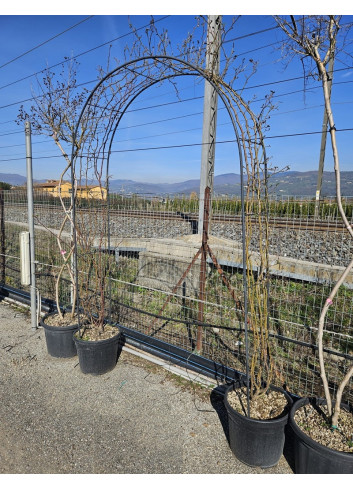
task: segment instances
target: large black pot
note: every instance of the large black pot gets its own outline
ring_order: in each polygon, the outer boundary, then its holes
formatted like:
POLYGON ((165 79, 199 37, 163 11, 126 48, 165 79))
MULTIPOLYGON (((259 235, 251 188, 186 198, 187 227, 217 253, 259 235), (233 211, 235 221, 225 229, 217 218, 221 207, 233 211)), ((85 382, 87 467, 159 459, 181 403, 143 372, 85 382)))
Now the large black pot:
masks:
POLYGON ((293 403, 292 398, 284 390, 274 387, 270 388, 283 393, 287 400, 288 404, 283 414, 276 418, 265 420, 252 419, 240 413, 232 408, 228 401, 228 393, 234 389, 240 388, 243 384, 240 380, 227 388, 224 398, 224 403, 228 414, 229 436, 230 447, 235 456, 242 462, 250 466, 265 468, 271 467, 277 464, 282 454, 285 440, 285 428, 288 421, 289 410, 293 403))
POLYGON ((69 358, 77 355, 76 348, 75 344, 73 340, 73 335, 78 329, 78 323, 67 326, 51 326, 45 323, 46 319, 50 316, 57 314, 55 311, 46 315, 41 319, 40 324, 43 328, 45 332, 46 343, 48 352, 50 356, 61 358, 69 358))
MULTIPOLYGON (((295 414, 298 409, 310 403, 314 403, 319 406, 326 404, 326 400, 322 399, 316 399, 302 398, 295 402, 290 413, 290 425, 294 434, 295 466, 295 472, 299 474, 353 474, 353 453, 342 452, 329 448, 318 443, 312 439, 299 428, 294 419, 295 414)), ((341 409, 349 410, 348 406, 342 404, 341 409)))
POLYGON ((106 340, 94 341, 89 341, 81 339, 74 335, 74 343, 75 341, 81 371, 85 374, 100 375, 110 371, 115 367, 121 348, 121 332, 115 336, 106 340))

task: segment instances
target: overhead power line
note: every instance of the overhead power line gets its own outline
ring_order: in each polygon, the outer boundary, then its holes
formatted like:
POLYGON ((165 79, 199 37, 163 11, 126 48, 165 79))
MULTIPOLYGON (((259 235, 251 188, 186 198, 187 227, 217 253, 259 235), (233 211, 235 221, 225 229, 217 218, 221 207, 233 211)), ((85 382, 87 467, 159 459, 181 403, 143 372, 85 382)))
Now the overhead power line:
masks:
MULTIPOLYGON (((31 74, 21 78, 13 81, 5 85, 1 86, 0 85, 0 90, 11 86, 15 84, 30 78, 38 75, 44 72, 44 69, 39 71, 31 74)), ((237 57, 269 47, 273 46, 280 43, 280 41, 279 41, 272 43, 255 48, 252 49, 241 53, 237 53, 236 55, 237 57)), ((50 69, 57 67, 66 61, 64 60, 47 68, 50 69)), ((71 59, 75 59, 80 56, 86 54, 92 50, 90 50, 85 52, 84 52, 72 57, 71 59)), ((98 49, 98 48, 103 46, 108 43, 103 44, 91 49, 98 49)), ((113 40, 112 40, 108 42, 113 42, 118 39, 120 39, 120 37, 113 40)), ((121 37, 123 37, 128 35, 131 33, 129 33, 122 36, 121 37)), ((144 26, 139 29, 141 29, 147 26, 144 26)), ((160 19, 158 20, 162 20, 164 19, 160 19)))
MULTIPOLYGON (((300 76, 297 77, 281 80, 274 81, 246 87, 243 89, 251 89, 258 88, 275 84, 283 83, 302 79, 304 77, 300 76)), ((79 57, 101 47, 124 37, 131 34, 130 32, 116 38, 77 55, 72 57, 71 60, 79 57)), ((277 29, 278 25, 273 27, 250 33, 244 36, 240 36, 232 40, 234 40, 254 35, 270 30, 277 29)), ((46 70, 42 70, 16 81, 10 83, 1 87, 0 88, 1 89, 28 78, 44 72, 46 70)), ((0 109, 9 107, 17 104, 24 103, 30 101, 34 99, 32 96, 31 98, 25 99, 21 101, 11 103, 0 107, 0 109)), ((78 87, 97 82, 97 80, 91 80, 77 85, 78 87)), ((56 67, 65 62, 68 62, 68 60, 64 60, 48 68, 49 69, 56 67)), ((346 67, 339 69, 335 70, 335 72, 343 71, 348 69, 352 69, 352 67, 346 67)), ((170 16, 166 16, 154 22, 157 22, 163 20, 170 16)), ((147 26, 142 26, 136 30, 139 30, 147 26)), ((224 43, 232 41, 231 40, 227 41, 224 41, 224 43)), ((239 55, 246 54, 244 53, 240 53, 239 55)), ((273 43, 268 46, 275 44, 277 43, 273 43)))
MULTIPOLYGON (((276 25, 271 27, 260 30, 250 33, 240 36, 234 38, 229 40, 224 41, 223 44, 225 44, 234 41, 239 40, 250 37, 256 35, 261 34, 265 32, 271 31, 276 29, 280 29, 280 25, 276 25)), ((352 24, 348 22, 341 25, 341 27, 346 26, 352 24)))
MULTIPOLYGON (((139 148, 130 149, 114 150, 110 152, 112 153, 132 152, 139 151, 144 151, 164 149, 170 149, 186 147, 201 146, 206 143, 191 143, 189 144, 185 144, 155 147, 139 148)), ((289 137, 293 137, 322 134, 322 130, 318 131, 312 131, 308 132, 287 134, 270 136, 264 136, 264 142, 268 139, 272 139, 289 137)), ((217 141, 216 144, 237 143, 236 138, 231 140, 217 141)), ((344 129, 336 129, 337 132, 353 131, 353 128, 346 128, 344 129)))
POLYGON ((260 30, 250 33, 240 36, 235 37, 235 38, 223 41, 223 45, 224 44, 235 41, 250 37, 256 35, 261 34, 265 32, 271 31, 279 28, 279 26, 277 25, 272 27, 271 27, 260 30))
POLYGON ((16 134, 21 133, 23 134, 23 130, 18 130, 20 131, 15 131, 7 133, 0 134, 0 137, 5 136, 16 134))
MULTIPOLYGON (((110 43, 114 42, 122 38, 132 34, 132 31, 123 35, 101 44, 72 57, 71 59, 75 59, 91 52, 110 43)), ((269 28, 258 31, 252 32, 242 36, 237 37, 233 39, 224 41, 224 45, 225 44, 232 41, 241 39, 259 34, 268 31, 278 28, 278 25, 273 27, 269 28)), ((39 71, 31 74, 14 81, 2 86, 0 86, 0 90, 8 87, 32 77, 44 72, 44 70, 39 71)), ((277 44, 278 44, 278 41, 265 46, 261 46, 260 48, 255 48, 250 51, 245 51, 247 52, 237 54, 237 56, 241 56, 250 52, 277 44)), ((64 60, 47 68, 51 69, 61 65, 63 63, 68 61, 64 60)), ((155 23, 162 21, 169 17, 169 14, 155 21, 155 23)), ((136 32, 149 26, 148 24, 136 29, 136 32)))
MULTIPOLYGON (((2 146, 0 146, 0 149, 11 148, 13 147, 26 146, 25 142, 20 144, 14 144, 2 146)), ((48 140, 44 140, 46 141, 41 141, 33 142, 32 145, 37 145, 39 144, 48 143, 48 140)), ((23 131, 20 132, 23 134, 23 131)))
MULTIPOLYGON (((38 75, 42 73, 47 69, 51 69, 59 66, 73 59, 76 59, 82 56, 116 41, 128 36, 132 34, 132 31, 124 34, 106 42, 80 53, 77 55, 71 57, 70 60, 65 59, 47 68, 31 74, 14 81, 2 86, 0 86, 0 90, 8 87, 25 80, 38 75)), ((154 21, 156 23, 166 19, 170 16, 168 15, 154 21)), ((140 27, 136 29, 136 32, 146 28, 150 25, 148 24, 140 27)))
MULTIPOLYGON (((190 143, 188 144, 170 145, 140 148, 126 149, 116 150, 112 150, 111 153, 125 153, 143 151, 159 150, 168 149, 184 148, 191 147, 198 147, 208 143, 190 143)), ((291 137, 297 137, 322 134, 322 130, 318 131, 314 131, 298 133, 286 134, 270 136, 265 136, 264 139, 265 143, 267 139, 273 139, 291 137)), ((51 155, 39 157, 34 157, 33 160, 38 160, 54 158, 60 158, 64 156, 61 154, 59 155, 51 155)), ((0 160, 0 162, 20 161, 25 159, 25 156, 19 158, 15 158, 0 160)), ((232 140, 217 141, 216 144, 220 144, 237 143, 236 139, 230 139, 232 140)), ((336 129, 337 132, 342 132, 353 131, 353 128, 346 128, 342 129, 336 129)), ((83 154, 82 157, 88 156, 83 154)))
POLYGON ((1 65, 0 68, 1 69, 19 59, 30 53, 57 38, 69 31, 75 28, 81 24, 95 16, 91 15, 82 20, 70 27, 43 42, 32 48, 21 54, 1 65))
MULTIPOLYGON (((297 76, 299 77, 294 77, 286 79, 280 80, 276 80, 256 85, 249 86, 245 86, 242 90, 247 90, 256 88, 260 88, 277 84, 285 83, 299 80, 304 79, 304 76, 297 76)), ((0 105, 0 109, 8 108, 8 107, 16 105, 35 100, 35 97, 31 97, 26 99, 1 106, 0 105)), ((83 86, 97 82, 97 79, 79 83, 77 87, 83 86)), ((334 71, 335 73, 343 71, 351 70, 353 69, 352 65, 348 67, 340 68, 334 71)), ((333 81, 333 85, 352 83, 352 80, 337 82, 333 81)), ((157 105, 138 109, 134 109, 135 111, 140 110, 144 110, 150 108, 157 107, 157 105)), ((313 87, 311 88, 298 90, 297 92, 319 88, 317 87, 313 87)), ((202 96, 198 97, 194 97, 194 99, 199 99, 204 97, 202 96)), ((192 99, 184 99, 188 101, 192 99)), ((282 95, 278 94, 277 97, 282 95)), ((42 96, 38 96, 39 99, 42 96)), ((175 101, 170 103, 176 103, 175 101)), ((183 102, 182 100, 178 102, 183 102)))
MULTIPOLYGON (((72 59, 77 59, 77 58, 89 53, 104 46, 121 39, 127 36, 133 34, 130 32, 125 34, 87 50, 77 55, 72 57, 72 59)), ((29 78, 33 77, 43 72, 44 70, 39 71, 31 74, 21 78, 13 81, 5 85, 0 86, 0 90, 8 87, 25 80, 29 78)), ((0 67, 1 68, 30 52, 40 46, 48 42, 58 36, 62 34, 67 31, 64 32, 55 36, 49 40, 46 41, 40 45, 26 52, 1 66, 0 67)), ((61 65, 62 63, 67 62, 67 60, 63 60, 56 64, 49 67, 48 69, 51 69, 61 65)), ((168 15, 156 20, 155 19, 155 23, 162 21, 169 17, 168 15)), ((136 29, 136 33, 142 29, 145 29, 149 24, 148 24, 136 29)), ((84 20, 87 20, 91 17, 89 17, 84 20)), ((250 34, 248 35, 254 35, 255 33, 250 34)), ((77 24, 71 28, 79 25, 77 24)))
MULTIPOLYGON (((223 44, 260 34, 269 31, 279 28, 279 26, 275 26, 268 28, 246 34, 245 35, 236 37, 232 39, 223 41, 223 44)), ((123 35, 101 44, 72 57, 71 59, 75 59, 86 54, 115 41, 132 34, 131 32, 130 32, 123 35)), ((44 72, 44 70, 39 71, 31 74, 21 78, 2 86, 0 86, 0 90, 8 87, 32 77, 44 72)), ((239 53, 235 56, 241 56, 264 48, 273 46, 277 44, 281 43, 281 40, 276 42, 265 45, 246 51, 242 53, 239 53)), ((67 60, 63 60, 56 64, 49 67, 48 69, 55 68, 63 63, 67 62, 67 60)), ((162 21, 169 17, 168 15, 154 21, 156 23, 162 21)), ((136 32, 144 28, 148 27, 149 24, 136 29, 136 32)), ((15 60, 11 60, 11 61, 3 65, 4 66, 15 60)), ((81 23, 90 18, 90 17, 81 21, 81 23)), ((77 24, 70 28, 74 28, 77 24)), ((344 26, 349 24, 341 24, 344 26)), ((61 35, 61 33, 54 37, 61 35)), ((23 55, 28 53, 26 51, 23 55)), ((45 42, 49 42, 49 40, 45 42)))
MULTIPOLYGON (((149 126, 154 124, 158 124, 170 121, 203 114, 203 112, 196 112, 192 113, 186 114, 179 116, 142 123, 123 127, 119 127, 119 131, 140 127, 145 126, 149 126)), ((196 128, 186 129, 178 131, 174 131, 166 133, 150 134, 146 136, 140 137, 136 137, 123 140, 119 139, 117 143, 136 141, 138 140, 158 137, 162 137, 168 135, 189 132, 203 129, 200 127, 196 128)), ((324 104, 319 104, 297 109, 272 113, 270 117, 278 116, 290 113, 302 111, 307 111, 311 109, 319 108, 324 107, 324 104)), ((25 142, 21 144, 17 144, 2 146, 0 146, 0 149, 7 149, 9 148, 25 146, 25 142)), ((52 142, 52 140, 45 140, 43 141, 36 141, 31 144, 36 145, 52 142)), ((332 105, 352 104, 353 101, 348 101, 344 102, 336 102, 332 105)), ((218 124, 221 126, 231 125, 231 122, 225 122, 227 123, 218 124)), ((18 155, 5 155, 1 154, 0 157, 1 158, 9 156, 20 156, 18 155)), ((218 110, 223 110, 226 108, 223 107, 218 110)), ((24 131, 18 131, 22 133, 24 131)), ((283 137, 282 135, 277 137, 283 137)))

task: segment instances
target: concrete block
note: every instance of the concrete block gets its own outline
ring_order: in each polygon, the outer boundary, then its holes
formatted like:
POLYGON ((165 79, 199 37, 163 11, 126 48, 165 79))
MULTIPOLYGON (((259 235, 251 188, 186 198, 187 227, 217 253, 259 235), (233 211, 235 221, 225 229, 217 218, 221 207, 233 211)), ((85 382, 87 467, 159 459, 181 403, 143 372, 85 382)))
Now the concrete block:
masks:
MULTIPOLYGON (((137 281, 139 285, 169 292, 171 292, 186 271, 194 255, 188 259, 186 257, 151 251, 144 251, 139 253, 139 259, 137 281)), ((189 297, 197 297, 199 288, 200 258, 198 258, 175 293, 189 297)))

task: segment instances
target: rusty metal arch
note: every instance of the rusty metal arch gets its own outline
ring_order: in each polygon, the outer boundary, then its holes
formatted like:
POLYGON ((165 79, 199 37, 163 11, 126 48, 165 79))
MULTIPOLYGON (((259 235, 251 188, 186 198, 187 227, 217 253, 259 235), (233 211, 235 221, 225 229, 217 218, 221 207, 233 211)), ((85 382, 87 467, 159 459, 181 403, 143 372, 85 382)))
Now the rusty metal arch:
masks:
MULTIPOLYGON (((190 70, 190 72, 186 72, 178 71, 176 67, 171 65, 168 67, 173 73, 167 76, 156 77, 144 86, 127 101, 125 107, 121 112, 114 127, 110 132, 110 139, 107 160, 106 184, 109 185, 108 173, 112 144, 120 123, 128 108, 144 91, 156 84, 168 79, 180 76, 196 76, 201 78, 210 83, 222 101, 230 118, 233 128, 236 140, 238 151, 240 170, 241 206, 241 213, 243 244, 243 265, 244 309, 243 307, 245 332, 246 366, 246 377, 249 378, 248 345, 248 314, 247 279, 245 241, 245 210, 244 187, 244 174, 243 147, 240 140, 236 119, 234 115, 234 110, 220 89, 218 85, 206 71, 201 68, 181 59, 166 55, 157 55, 155 56, 145 56, 128 61, 109 72, 99 81, 90 93, 82 109, 73 133, 71 159, 71 170, 72 188, 74 188, 74 164, 77 157, 75 153, 75 143, 78 133, 81 121, 87 107, 100 87, 108 80, 124 70, 131 70, 130 66, 140 62, 161 62, 170 61, 180 65, 190 70)), ((74 245, 76 251, 77 247, 75 229, 74 230, 74 245)), ((73 219, 75 223, 75 203, 73 206, 73 219)), ((228 86, 223 84, 226 92, 230 93, 228 86)), ((265 149, 262 138, 261 144, 265 155, 265 149)), ((140 72, 138 76, 144 76, 140 72)), ((77 255, 75 250, 75 256, 77 261, 77 255)), ((265 164, 266 173, 267 171, 267 165, 265 164)), ((80 305, 77 303, 78 311, 80 305)))

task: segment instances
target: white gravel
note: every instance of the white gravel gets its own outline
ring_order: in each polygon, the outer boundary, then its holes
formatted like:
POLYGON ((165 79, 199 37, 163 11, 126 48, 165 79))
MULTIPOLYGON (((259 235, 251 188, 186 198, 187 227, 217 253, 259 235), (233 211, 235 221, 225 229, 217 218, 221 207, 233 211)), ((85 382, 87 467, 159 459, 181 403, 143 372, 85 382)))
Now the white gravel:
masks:
MULTIPOLYGON (((304 260, 316 263, 325 263, 330 265, 347 266, 353 251, 353 242, 350 238, 347 231, 339 229, 334 232, 315 232, 306 228, 305 218, 301 224, 301 229, 293 229, 290 217, 287 228, 270 228, 269 250, 270 254, 290 257, 295 259, 304 260)), ((163 219, 134 218, 127 216, 117 216, 113 213, 110 218, 110 232, 112 237, 139 238, 174 238, 188 235, 192 233, 192 223, 182 220, 171 221, 163 219)), ((240 224, 223 222, 213 222, 212 227, 212 235, 233 240, 241 245, 242 230, 240 224)), ((36 213, 35 224, 47 226, 51 228, 59 228, 62 222, 62 211, 48 211, 43 207, 36 213)), ((9 222, 20 222, 27 223, 27 212, 21 208, 6 206, 5 211, 5 219, 9 222)), ((256 230, 254 227, 251 248, 256 250, 258 246, 258 239, 256 230)), ((69 223, 66 228, 66 232, 70 231, 69 223)), ((91 225, 97 225, 92 221, 91 225)), ((89 222, 85 222, 88 227, 89 222)))

